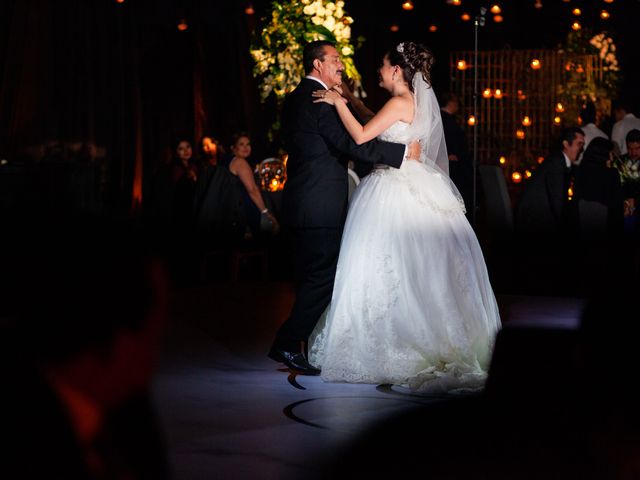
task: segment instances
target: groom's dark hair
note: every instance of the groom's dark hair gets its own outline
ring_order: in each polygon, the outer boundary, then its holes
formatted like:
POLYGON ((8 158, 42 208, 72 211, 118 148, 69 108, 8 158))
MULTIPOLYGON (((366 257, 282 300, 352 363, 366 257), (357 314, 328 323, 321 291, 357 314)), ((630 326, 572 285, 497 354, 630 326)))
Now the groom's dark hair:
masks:
POLYGON ((303 52, 303 65, 305 74, 311 73, 313 69, 313 60, 318 59, 324 61, 325 52, 324 51, 324 47, 327 46, 336 47, 332 42, 324 40, 317 40, 309 43, 305 45, 303 52))

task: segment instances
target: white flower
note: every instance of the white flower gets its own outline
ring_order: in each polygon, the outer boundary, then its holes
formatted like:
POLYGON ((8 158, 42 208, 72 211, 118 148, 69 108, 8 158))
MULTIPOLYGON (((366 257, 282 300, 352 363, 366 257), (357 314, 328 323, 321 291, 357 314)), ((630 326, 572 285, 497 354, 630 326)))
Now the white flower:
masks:
POLYGON ((344 16, 344 12, 341 6, 340 7, 339 4, 334 13, 334 16, 339 19, 343 17, 344 16))
POLYGON ((323 22, 323 26, 329 30, 330 31, 332 31, 336 23, 334 17, 330 16, 326 18, 327 19, 323 22))
POLYGON ((340 1, 336 2, 336 6, 339 8, 343 8, 345 4, 343 0, 338 0, 340 1))
POLYGON ((351 30, 349 26, 345 26, 343 30, 343 36, 345 39, 349 39, 351 36, 351 30))
POLYGON ((303 12, 305 15, 309 15, 310 16, 315 15, 316 11, 316 6, 315 4, 311 4, 304 7, 303 12))
POLYGON ((354 53, 350 46, 343 46, 341 50, 342 55, 347 56, 349 56, 353 54, 354 53))
POLYGON ((323 18, 319 16, 315 15, 317 16, 312 17, 312 22, 316 25, 321 25, 323 22, 323 18))
POLYGON ((336 9, 336 5, 332 2, 329 2, 325 7, 326 9, 330 11, 334 11, 336 9))

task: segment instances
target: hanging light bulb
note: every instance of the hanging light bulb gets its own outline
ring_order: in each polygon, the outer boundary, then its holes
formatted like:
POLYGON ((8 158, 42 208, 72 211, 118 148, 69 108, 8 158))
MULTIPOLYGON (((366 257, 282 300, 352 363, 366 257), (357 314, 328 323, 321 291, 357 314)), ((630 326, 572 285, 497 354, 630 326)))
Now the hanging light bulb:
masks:
POLYGON ((535 0, 534 7, 534 8, 539 9, 543 7, 542 1, 540 0, 535 0))
POLYGON ((603 9, 600 13, 600 17, 605 20, 610 18, 610 15, 608 11, 604 10, 603 9))
POLYGON ((459 70, 463 71, 467 69, 468 68, 467 64, 465 60, 458 60, 456 64, 456 68, 459 70))
POLYGON ((520 140, 526 139, 525 138, 525 131, 521 129, 517 129, 516 132, 516 138, 520 140))
POLYGON ((500 156, 499 158, 499 162, 502 166, 503 165, 506 163, 506 157, 504 156, 500 156))
POLYGON ((464 13, 461 15, 461 19, 464 21, 468 21, 472 18, 471 17, 468 13, 464 13))
POLYGON ((402 7, 405 10, 409 11, 414 9, 414 5, 412 1, 411 0, 407 0, 403 2, 402 7))
POLYGON ((541 67, 541 63, 539 59, 533 59, 530 64, 531 68, 535 70, 540 69, 541 67))
POLYGON ((474 115, 470 115, 468 118, 467 123, 470 126, 475 126, 476 124, 476 118, 474 115))
POLYGON ((492 95, 492 90, 489 88, 487 88, 483 91, 482 96, 485 98, 490 98, 492 95))
POLYGON ((580 23, 578 22, 574 22, 571 27, 574 31, 577 31, 581 29, 582 28, 580 23))
POLYGON ((522 120, 522 125, 526 127, 527 127, 531 126, 532 122, 531 118, 528 116, 524 116, 522 120))
POLYGON ((503 18, 501 15, 494 15, 493 20, 495 21, 493 22, 499 23, 503 22, 504 19, 503 18))
POLYGON ((433 25, 430 25, 428 30, 430 31, 428 32, 435 33, 437 31, 438 27, 434 24, 432 24, 433 25))
POLYGON ((491 13, 495 14, 499 14, 501 13, 501 9, 499 5, 498 4, 494 4, 490 9, 491 13))
POLYGON ((522 180, 522 176, 520 172, 514 171, 511 176, 512 181, 515 183, 520 183, 522 180))
POLYGON ((184 31, 188 29, 188 25, 186 21, 186 19, 182 18, 184 19, 180 19, 179 24, 178 22, 177 29, 180 31, 184 31))
POLYGON ((501 89, 495 89, 494 94, 494 98, 499 99, 501 99, 503 97, 503 93, 502 93, 501 89))
POLYGON ((248 15, 252 15, 256 12, 255 11, 252 4, 250 2, 245 9, 245 14, 248 15))
POLYGON ((560 102, 558 102, 555 107, 556 112, 561 113, 565 111, 563 104, 560 102))
POLYGON ((555 116, 553 120, 553 121, 555 125, 560 125, 562 120, 560 116, 555 116))
POLYGON ((574 8, 572 11, 573 15, 578 16, 580 16, 582 12, 581 13, 581 9, 577 8, 574 8))
POLYGON ((396 24, 392 24, 390 27, 390 31, 393 32, 398 32, 399 30, 399 26, 396 24))

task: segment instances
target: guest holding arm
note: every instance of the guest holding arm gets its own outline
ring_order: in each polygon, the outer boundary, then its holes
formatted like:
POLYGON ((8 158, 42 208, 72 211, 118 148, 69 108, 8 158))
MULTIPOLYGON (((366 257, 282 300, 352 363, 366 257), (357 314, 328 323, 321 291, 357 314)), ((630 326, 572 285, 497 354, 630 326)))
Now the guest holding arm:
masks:
POLYGON ((242 186, 245 194, 245 210, 247 214, 247 218, 252 231, 252 236, 256 236, 260 231, 260 225, 263 217, 271 223, 271 229, 273 234, 277 234, 280 228, 279 224, 274 215, 270 212, 265 203, 260 190, 256 184, 253 171, 247 159, 251 154, 251 140, 247 133, 241 132, 234 135, 232 139, 231 150, 233 156, 229 164, 229 171, 238 179, 242 186))

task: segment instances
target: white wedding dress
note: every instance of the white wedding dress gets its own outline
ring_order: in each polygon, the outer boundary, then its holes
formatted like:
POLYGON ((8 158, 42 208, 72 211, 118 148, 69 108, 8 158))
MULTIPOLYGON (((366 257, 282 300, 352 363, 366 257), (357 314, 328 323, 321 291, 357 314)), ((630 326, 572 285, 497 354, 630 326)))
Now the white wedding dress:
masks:
MULTIPOLYGON (((405 160, 400 169, 379 167, 361 181, 352 198, 344 230, 331 303, 309 339, 309 361, 322 369, 321 379, 331 382, 394 384, 409 387, 412 391, 435 393, 475 390, 483 388, 497 331, 500 327, 498 308, 477 238, 465 216, 459 195, 444 172, 423 158, 423 163, 405 160)), ((383 140, 406 144, 414 137, 409 124, 397 121, 379 137, 383 140)))

